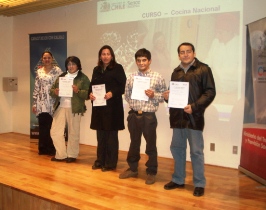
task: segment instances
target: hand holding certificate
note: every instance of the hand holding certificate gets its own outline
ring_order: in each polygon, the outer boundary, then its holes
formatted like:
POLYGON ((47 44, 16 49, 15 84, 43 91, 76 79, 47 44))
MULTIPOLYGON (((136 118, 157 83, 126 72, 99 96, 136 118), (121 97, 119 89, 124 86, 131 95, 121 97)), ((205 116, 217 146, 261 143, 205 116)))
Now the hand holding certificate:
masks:
POLYGON ((72 87, 74 78, 64 77, 59 77, 59 96, 62 97, 72 97, 73 95, 73 89, 72 87))
POLYGON ((187 82, 182 82, 170 81, 170 90, 169 94, 168 107, 175 108, 180 108, 184 109, 184 107, 188 105, 189 87, 189 83, 187 82))
POLYGON ((95 100, 93 100, 93 106, 105 106, 107 105, 106 100, 104 97, 105 97, 106 92, 105 88, 105 84, 100 84, 102 85, 93 85, 92 88, 93 95, 95 96, 95 100))
POLYGON ((145 93, 145 89, 146 90, 150 88, 150 77, 134 76, 134 79, 132 92, 131 99, 141 100, 146 101, 148 101, 149 98, 148 97, 145 93))

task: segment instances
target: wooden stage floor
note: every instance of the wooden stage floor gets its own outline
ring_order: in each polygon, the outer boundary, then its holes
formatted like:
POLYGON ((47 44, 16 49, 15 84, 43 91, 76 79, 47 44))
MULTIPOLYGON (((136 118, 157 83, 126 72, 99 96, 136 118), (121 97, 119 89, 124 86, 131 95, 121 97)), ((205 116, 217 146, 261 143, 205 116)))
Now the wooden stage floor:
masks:
POLYGON ((127 152, 120 152, 118 166, 116 171, 106 172, 99 170, 92 170, 91 167, 95 159, 96 147, 85 145, 80 145, 80 154, 76 163, 54 162, 50 161, 51 156, 39 156, 37 153, 37 140, 30 139, 29 136, 15 133, 0 134, 0 210, 8 210, 19 209, 23 210, 52 209, 98 209, 108 209, 137 210, 142 209, 151 210, 158 209, 162 210, 183 209, 223 209, 234 210, 251 209, 266 210, 266 187, 243 174, 236 169, 232 169, 207 165, 205 169, 206 173, 207 183, 204 197, 193 197, 192 173, 190 161, 187 164, 187 177, 185 189, 177 189, 169 191, 163 189, 164 184, 170 181, 173 170, 173 160, 168 158, 159 158, 159 165, 158 174, 156 178, 156 183, 152 185, 145 185, 145 164, 147 157, 143 154, 139 164, 139 173, 138 178, 131 178, 123 180, 118 178, 119 174, 127 168, 126 158, 127 152))

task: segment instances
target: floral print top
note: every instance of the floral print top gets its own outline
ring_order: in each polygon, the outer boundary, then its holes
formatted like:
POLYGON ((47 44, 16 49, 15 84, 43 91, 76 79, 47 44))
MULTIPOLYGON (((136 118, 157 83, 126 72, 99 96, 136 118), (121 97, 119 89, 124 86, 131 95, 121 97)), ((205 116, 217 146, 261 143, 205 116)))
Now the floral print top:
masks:
POLYGON ((33 106, 36 107, 36 115, 37 117, 40 113, 45 112, 49 113, 51 116, 53 113, 53 106, 55 99, 50 96, 49 93, 50 90, 55 81, 63 72, 59 67, 55 66, 50 70, 49 74, 45 72, 43 67, 37 70, 35 81, 35 85, 33 93, 33 106))

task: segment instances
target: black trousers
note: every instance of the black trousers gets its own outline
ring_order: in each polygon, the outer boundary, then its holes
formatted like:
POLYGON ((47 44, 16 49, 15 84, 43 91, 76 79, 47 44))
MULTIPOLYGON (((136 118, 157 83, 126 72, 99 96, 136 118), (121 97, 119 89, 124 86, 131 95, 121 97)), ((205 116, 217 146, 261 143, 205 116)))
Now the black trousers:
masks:
POLYGON ((97 150, 97 159, 95 162, 96 165, 108 168, 116 168, 118 160, 118 151, 119 147, 118 136, 118 131, 113 131, 97 130, 97 143, 98 141, 97 150))
POLYGON ((39 140, 38 145, 39 153, 42 154, 55 154, 55 147, 54 147, 52 139, 50 135, 50 131, 53 119, 51 115, 48 113, 42 113, 38 115, 39 127, 39 140))
POLYGON ((136 113, 129 113, 127 120, 128 122, 128 128, 130 135, 131 141, 129 151, 127 157, 127 161, 129 165, 131 171, 138 171, 138 163, 140 159, 140 153, 141 138, 142 133, 146 141, 146 150, 145 152, 148 156, 148 160, 145 165, 147 166, 146 173, 149 174, 156 175, 158 166, 157 154, 156 137, 157 119, 154 112, 147 112, 140 115, 136 113))

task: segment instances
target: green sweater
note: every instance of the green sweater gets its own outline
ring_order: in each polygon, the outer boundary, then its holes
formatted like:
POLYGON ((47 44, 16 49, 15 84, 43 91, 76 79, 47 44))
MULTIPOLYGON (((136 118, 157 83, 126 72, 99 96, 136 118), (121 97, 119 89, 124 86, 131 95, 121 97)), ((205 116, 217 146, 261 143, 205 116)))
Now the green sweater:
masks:
MULTIPOLYGON (((77 76, 74 79, 74 85, 75 85, 79 88, 79 92, 77 93, 73 92, 73 96, 71 99, 72 114, 83 114, 86 110, 85 100, 87 99, 88 95, 88 90, 90 85, 90 81, 88 77, 83 73, 80 71, 79 71, 77 76)), ((60 103, 60 98, 59 96, 55 94, 55 89, 58 88, 59 88, 59 77, 63 77, 68 73, 66 72, 65 72, 58 77, 50 90, 50 93, 51 97, 55 98, 56 100, 54 104, 54 112, 58 107, 60 103)))

